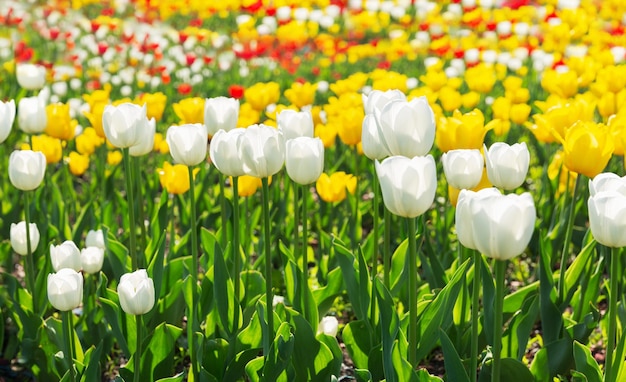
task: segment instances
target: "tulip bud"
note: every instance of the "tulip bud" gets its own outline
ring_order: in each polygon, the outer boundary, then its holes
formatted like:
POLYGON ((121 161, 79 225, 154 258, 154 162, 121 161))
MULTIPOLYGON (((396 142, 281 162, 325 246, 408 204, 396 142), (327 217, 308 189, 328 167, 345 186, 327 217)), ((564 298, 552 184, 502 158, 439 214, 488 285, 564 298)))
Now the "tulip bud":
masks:
POLYGON ((39 90, 43 87, 45 83, 45 79, 46 71, 44 66, 31 64, 19 64, 17 66, 16 73, 18 84, 23 88, 27 90, 39 90))
POLYGON ((289 176, 294 182, 303 185, 309 184, 314 182, 319 178, 323 171, 324 163, 324 147, 320 138, 302 137, 288 140, 286 144, 286 169, 289 176))
POLYGON ((588 205, 590 228, 595 240, 601 244, 609 247, 618 248, 626 246, 626 235, 624 235, 626 228, 626 195, 615 190, 608 190, 595 193, 588 198, 588 205))
POLYGON ((55 273, 49 274, 47 280, 47 293, 50 304, 56 309, 63 311, 69 311, 79 306, 82 302, 83 290, 83 278, 82 274, 72 269, 64 268, 55 273))
POLYGON ((138 143, 134 145, 129 148, 129 155, 136 157, 143 156, 149 154, 153 150, 154 146, 154 140, 156 129, 156 122, 154 118, 151 118, 145 126, 145 128, 138 131, 140 135, 138 143))
POLYGON ((73 269, 77 272, 81 270, 81 262, 80 251, 73 241, 68 240, 57 246, 50 245, 50 256, 53 269, 58 272, 60 269, 67 268, 73 269))
POLYGON ((237 177, 245 174, 240 156, 241 137, 247 131, 243 128, 236 128, 229 131, 221 130, 217 131, 211 140, 209 150, 209 154, 212 162, 219 171, 223 174, 229 176, 237 177))
POLYGON ((520 195, 512 194, 504 195, 489 189, 484 189, 477 192, 477 196, 471 199, 467 216, 473 226, 473 239, 476 249, 486 256, 499 260, 507 260, 519 255, 525 250, 533 234, 536 217, 535 205, 531 195, 526 193, 520 195))
POLYGON ((311 113, 307 111, 299 112, 289 109, 285 109, 278 114, 277 121, 278 128, 282 131, 285 141, 299 137, 313 137, 314 127, 311 113))
POLYGON ((122 275, 117 290, 119 296, 120 304, 125 313, 135 315, 139 315, 147 313, 152 309, 155 303, 155 293, 153 280, 149 278, 145 269, 140 269, 134 272, 122 275))
POLYGON ((268 177, 277 173, 283 167, 285 159, 285 146, 282 132, 269 126, 261 124, 249 126, 246 130, 241 139, 241 151, 244 171, 248 175, 260 178, 268 177))
POLYGON ((210 136, 214 136, 219 130, 224 130, 229 131, 235 129, 237 126, 240 105, 239 100, 233 98, 219 97, 205 99, 204 110, 204 123, 210 136))
MULTIPOLYGON (((14 251, 20 255, 25 256, 28 254, 27 246, 26 225, 25 220, 18 223, 19 224, 12 223, 10 229, 10 239, 11 245, 14 251)), ((34 252, 38 245, 40 238, 40 234, 37 225, 34 223, 29 223, 29 232, 31 248, 31 251, 34 252)))
POLYGON ((364 153, 369 159, 376 160, 380 160, 390 155, 384 143, 382 142, 381 133, 374 114, 369 114, 364 117, 363 121, 361 143, 362 141, 362 148, 364 153))
POLYGON ((202 124, 186 124, 178 126, 171 126, 167 131, 166 140, 170 149, 170 153, 176 163, 182 164, 188 166, 194 166, 199 164, 205 160, 207 155, 207 144, 208 138, 207 127, 202 124))
POLYGON ((590 196, 594 196, 601 192, 610 191, 614 191, 626 195, 626 176, 621 177, 614 173, 607 172, 605 173, 601 173, 596 176, 591 180, 589 182, 589 188, 590 196))
POLYGON ((97 247, 102 249, 106 249, 105 242, 103 232, 102 230, 89 230, 86 236, 85 241, 85 245, 88 247, 97 247))
POLYGON ((104 256, 104 249, 97 247, 93 246, 82 249, 80 253, 80 259, 82 268, 84 272, 92 274, 97 273, 101 270, 103 264, 104 256))
POLYGON ((465 189, 461 189, 457 199, 455 215, 455 220, 456 232, 458 240, 464 247, 476 250, 477 248, 474 239, 474 231, 475 227, 471 210, 471 203, 474 198, 487 197, 494 195, 501 195, 500 191, 494 187, 489 187, 479 194, 478 192, 465 189))
POLYGON ((435 122, 433 110, 428 103, 426 97, 418 97, 409 102, 398 100, 394 100, 386 104, 380 113, 376 113, 376 118, 381 131, 382 140, 391 155, 401 155, 409 158, 426 155, 432 147, 435 136, 435 122))
POLYGON ((392 156, 380 162, 375 161, 376 172, 382 189, 383 201, 388 210, 398 216, 413 218, 423 214, 432 205, 437 187, 436 166, 433 157, 429 155, 425 157, 408 158, 401 156, 392 156))
POLYGON ((0 102, 0 143, 4 142, 8 136, 11 131, 12 127, 15 117, 16 113, 16 109, 14 100, 10 100, 9 102, 0 102))
POLYGON ((17 112, 19 128, 26 133, 33 134, 43 133, 47 126, 47 119, 46 106, 44 98, 41 94, 39 96, 27 97, 20 99, 17 112))
POLYGON ((455 149, 443 154, 442 159, 444 172, 449 185, 458 189, 471 189, 477 186, 481 179, 483 171, 484 163, 483 157, 479 150, 471 149, 455 149))
POLYGON ((490 181, 494 186, 502 188, 506 190, 512 190, 522 185, 528 172, 530 156, 528 149, 525 142, 515 144, 510 146, 502 142, 497 142, 492 145, 489 150, 484 149, 487 174, 490 181))
POLYGON ((43 180, 46 168, 46 158, 43 153, 29 150, 16 150, 11 153, 9 160, 9 178, 14 187, 23 191, 28 191, 36 189, 41 184, 43 180))
POLYGON ((140 140, 145 138, 147 134, 144 132, 150 128, 147 116, 147 108, 145 104, 141 107, 131 103, 123 103, 117 106, 107 105, 104 109, 102 116, 103 127, 106 137, 113 146, 120 148, 128 148, 141 143, 140 140))
POLYGON ((336 317, 332 316, 323 317, 318 326, 318 334, 323 333, 328 336, 335 337, 338 331, 338 321, 336 317))
POLYGON ((362 98, 364 109, 366 115, 371 114, 375 114, 376 111, 381 112, 384 106, 388 103, 394 100, 406 101, 406 95, 401 91, 397 89, 385 91, 375 90, 371 91, 367 96, 363 94, 362 98))

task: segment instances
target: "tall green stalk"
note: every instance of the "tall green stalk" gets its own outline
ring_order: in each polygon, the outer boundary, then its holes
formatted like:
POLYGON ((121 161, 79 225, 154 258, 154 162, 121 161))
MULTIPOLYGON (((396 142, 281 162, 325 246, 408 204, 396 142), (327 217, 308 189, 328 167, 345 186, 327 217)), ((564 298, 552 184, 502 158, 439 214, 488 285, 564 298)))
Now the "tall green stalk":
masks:
POLYGON ((414 218, 407 218, 408 248, 409 276, 408 290, 409 300, 409 320, 408 327, 409 347, 408 351, 409 361, 414 369, 418 364, 417 353, 418 334, 417 329, 417 288, 416 237, 416 226, 414 218))
POLYGON ((608 336, 606 349, 605 370, 605 375, 604 382, 610 382, 616 380, 617 375, 614 375, 615 370, 614 369, 615 364, 614 355, 614 351, 616 343, 617 321, 617 301, 620 278, 619 273, 620 269, 619 248, 611 248, 610 271, 609 275, 610 279, 610 291, 608 313, 608 336))
POLYGON ((74 359, 73 338, 73 314, 71 310, 63 312, 63 325, 65 337, 65 350, 69 368, 70 374, 70 379, 72 382, 76 381, 76 371, 74 367, 74 359))
POLYGON ((384 285, 390 290, 390 282, 391 260, 391 214, 387 208, 385 208, 383 217, 384 221, 384 228, 383 251, 383 261, 384 281, 384 285))
MULTIPOLYGON (((301 194, 302 196, 302 242, 301 246, 302 256, 302 284, 301 288, 303 309, 303 314, 306 319, 310 320, 310 312, 308 312, 308 294, 306 291, 308 283, 308 224, 307 213, 308 215, 307 206, 307 193, 306 186, 301 186, 302 190, 301 194)), ((294 184, 294 189, 301 188, 294 184)))
POLYGON ((26 235, 27 253, 25 265, 26 269, 25 268, 27 286, 32 296, 33 308, 33 312, 36 312, 37 303, 36 288, 36 270, 30 235, 30 191, 23 192, 24 198, 24 209, 25 221, 26 235))
MULTIPOLYGON (((233 251, 233 265, 234 269, 233 273, 234 291, 235 298, 239 301, 240 295, 240 285, 241 263, 240 238, 239 215, 239 207, 238 184, 238 177, 233 177, 233 251)), ((239 309, 234 309, 234 328, 233 332, 235 332, 237 328, 239 320, 239 309)))
POLYGON ((379 182, 376 173, 374 173, 372 179, 373 205, 373 224, 374 246, 374 250, 372 254, 372 281, 376 275, 377 271, 379 254, 379 224, 378 226, 379 218, 379 200, 380 196, 379 189, 379 182))
POLYGON ((564 242, 561 257, 558 288, 558 303, 563 305, 565 296, 565 274, 571 239, 572 238, 574 221, 577 192, 582 175, 580 173, 576 178, 576 179, 570 202, 570 206, 566 228, 564 242))
POLYGON ((140 248, 145 250, 147 242, 147 237, 145 221, 144 202, 142 190, 142 181, 140 175, 140 157, 131 157, 133 174, 132 175, 135 182, 136 189, 138 219, 140 224, 140 230, 141 234, 140 239, 140 248))
POLYGON ((132 272, 142 267, 142 261, 138 258, 136 248, 136 226, 135 211, 134 186, 132 176, 132 170, 130 160, 129 148, 122 148, 125 175, 128 209, 130 225, 129 230, 129 250, 132 266, 132 272))
POLYGON ((294 235, 293 246, 293 253, 296 258, 300 255, 300 245, 301 241, 299 229, 300 219, 300 198, 299 194, 300 188, 294 181, 294 188, 293 186, 294 194, 293 204, 294 214, 294 222, 295 222, 293 230, 294 235))
MULTIPOLYGON (((225 249, 227 241, 228 231, 226 221, 226 204, 227 206, 224 186, 225 180, 225 176, 220 173, 219 176, 220 198, 221 208, 221 227, 222 231, 220 237, 220 244, 222 249, 225 249)), ((192 179, 191 174, 190 175, 190 179, 192 179)))
POLYGON ((141 365, 142 343, 142 338, 143 324, 142 315, 135 315, 136 323, 136 350, 134 356, 134 382, 140 382, 141 378, 141 365))
POLYGON ((266 358, 269 354, 270 346, 274 339, 273 326, 273 308, 272 277, 272 268, 271 243, 269 200, 269 189, 268 178, 262 178, 262 208, 263 222, 264 244, 264 250, 266 293, 266 318, 267 326, 265 335, 263 337, 264 351, 264 355, 266 358))
POLYGON ((491 382, 500 382, 501 366, 502 332, 503 334, 503 307, 505 280, 506 260, 495 260, 495 277, 496 281, 495 290, 494 321, 493 352, 492 375, 491 382))
POLYGON ((192 304, 188 308, 188 316, 187 331, 191 366, 190 366, 193 378, 193 381, 199 381, 199 366, 196 351, 196 342, 195 333, 199 327, 196 318, 196 308, 198 300, 198 295, 197 291, 198 283, 198 265, 199 261, 198 256, 198 248, 196 208, 194 180, 192 167, 188 165, 190 187, 189 191, 190 199, 191 220, 192 258, 192 267, 190 271, 192 279, 192 304))
POLYGON ((470 362, 470 382, 476 382, 477 375, 476 371, 477 367, 478 351, 478 326, 479 304, 479 299, 481 280, 481 270, 482 256, 479 252, 474 250, 473 252, 474 271, 472 293, 471 316, 471 339, 470 362))

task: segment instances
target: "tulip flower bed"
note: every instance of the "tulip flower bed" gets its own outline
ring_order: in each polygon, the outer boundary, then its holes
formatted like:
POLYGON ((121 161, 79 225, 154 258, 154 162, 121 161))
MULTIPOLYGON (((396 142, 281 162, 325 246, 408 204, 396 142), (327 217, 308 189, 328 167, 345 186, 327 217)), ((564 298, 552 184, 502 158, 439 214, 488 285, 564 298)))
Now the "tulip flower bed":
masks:
POLYGON ((626 5, 620 0, 474 1, 344 0, 114 1, 3 2, 0 17, 0 150, 6 159, 1 161, 0 270, 0 381, 445 381, 620 381, 626 379, 625 291, 626 197, 624 150, 626 139, 626 5))

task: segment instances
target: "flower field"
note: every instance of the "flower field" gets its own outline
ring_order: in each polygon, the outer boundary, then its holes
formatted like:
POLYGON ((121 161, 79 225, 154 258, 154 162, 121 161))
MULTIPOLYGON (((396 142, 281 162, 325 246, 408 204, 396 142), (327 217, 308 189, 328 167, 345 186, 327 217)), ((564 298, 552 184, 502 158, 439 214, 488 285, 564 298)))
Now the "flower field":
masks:
POLYGON ((625 280, 626 202, 626 4, 620 0, 303 0, 28 0, 5 0, 0 8, 0 154, 0 279, 0 381, 521 381, 626 381, 625 280))

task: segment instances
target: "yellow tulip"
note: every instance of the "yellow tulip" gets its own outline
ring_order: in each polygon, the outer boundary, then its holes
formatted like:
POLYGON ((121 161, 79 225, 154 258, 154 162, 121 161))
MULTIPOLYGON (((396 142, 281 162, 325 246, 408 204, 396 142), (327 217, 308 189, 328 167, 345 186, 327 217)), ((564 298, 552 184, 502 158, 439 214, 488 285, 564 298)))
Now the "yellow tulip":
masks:
POLYGON ((91 94, 84 94, 82 97, 89 106, 92 111, 97 108, 101 108, 103 109, 106 105, 110 103, 110 95, 111 85, 106 83, 103 89, 93 91, 91 94))
POLYGON ((461 107, 462 103, 461 104, 462 99, 460 93, 456 90, 447 86, 443 86, 439 91, 439 97, 440 103, 443 109, 447 112, 451 112, 461 107))
POLYGON ((73 139, 77 122, 72 120, 70 116, 70 109, 69 104, 55 103, 46 106, 47 124, 45 132, 52 137, 64 140, 68 140, 73 139))
MULTIPOLYGON (((471 189, 471 191, 478 191, 485 188, 493 187, 492 183, 488 179, 486 168, 484 168, 483 171, 480 182, 479 181, 478 185, 471 189)), ((459 194, 461 190, 453 187, 448 184, 448 198, 452 206, 456 206, 458 199, 459 194)))
POLYGON ((562 141, 564 149, 564 163, 567 168, 577 173, 585 175, 591 178, 602 172, 610 159, 614 149, 613 139, 609 132, 607 126, 588 121, 578 121, 567 130, 565 136, 562 141))
POLYGON ((75 176, 80 176, 85 173, 89 166, 89 156, 80 154, 78 152, 72 151, 67 159, 68 166, 71 173, 75 176))
POLYGON ((336 140, 337 132, 337 127, 333 123, 329 124, 319 124, 315 125, 314 132, 314 136, 321 138, 325 148, 329 148, 334 146, 336 140))
POLYGON ((518 103, 520 104, 515 104, 511 106, 510 113, 510 120, 517 124, 521 124, 525 123, 528 119, 531 111, 531 107, 524 103, 518 103))
MULTIPOLYGON (((43 134, 44 135, 32 136, 32 151, 38 151, 43 153, 46 159, 46 164, 52 164, 57 163, 61 160, 62 156, 62 143, 60 139, 56 138, 43 134)), ((31 149, 28 144, 24 144, 21 148, 25 150, 31 149)))
POLYGON ((204 124, 204 107, 205 99, 198 97, 193 97, 184 99, 179 102, 172 105, 175 113, 180 120, 180 124, 192 124, 197 123, 204 124))
POLYGON ((493 88, 497 79, 493 67, 485 64, 480 64, 467 69, 464 76, 466 82, 470 90, 475 91, 479 93, 485 94, 490 92, 493 88))
POLYGON ((578 91, 578 80, 576 72, 572 71, 562 72, 558 72, 555 70, 545 70, 541 80, 541 86, 550 93, 565 98, 573 97, 578 91))
POLYGON ((278 83, 274 82, 269 82, 267 83, 257 83, 245 89, 244 96, 247 103, 256 111, 262 111, 269 105, 278 102, 280 95, 280 87, 278 83))
POLYGON ((167 100, 167 96, 161 92, 155 93, 144 93, 142 94, 134 100, 134 103, 141 106, 146 103, 147 109, 147 118, 149 119, 154 118, 157 122, 161 120, 166 104, 167 100))
POLYGON ((104 110, 106 104, 98 104, 91 108, 91 112, 82 112, 89 121, 91 125, 95 130, 98 136, 104 139, 106 136, 104 132, 102 118, 104 110))
POLYGON ((557 188, 555 193, 557 197, 569 190, 570 193, 573 192, 575 181, 578 175, 577 173, 569 170, 563 163, 564 159, 564 155, 562 150, 559 150, 554 156, 552 160, 549 165, 547 172, 549 179, 554 180, 558 178, 558 183, 557 188))
POLYGON ((291 87, 285 91, 285 97, 294 105, 299 108, 301 108, 304 106, 313 104, 315 97, 317 86, 308 82, 302 83, 298 82, 294 82, 291 87))
POLYGON ((82 133, 75 138, 76 150, 79 153, 85 155, 90 155, 94 153, 97 147, 103 144, 105 140, 97 134, 96 129, 89 127, 84 129, 82 133))
POLYGON ((316 182, 316 190, 321 199, 327 202, 336 202, 344 200, 347 196, 347 192, 354 194, 356 190, 357 180, 355 176, 341 172, 336 172, 329 176, 324 172, 316 182))
MULTIPOLYGON (((161 186, 170 194, 182 194, 186 192, 190 189, 189 171, 187 166, 180 164, 171 165, 170 163, 164 161, 163 167, 157 169, 161 186)), ((193 172, 194 177, 199 170, 197 167, 193 172)))
POLYGON ((254 110, 250 103, 242 103, 240 107, 237 125, 239 127, 247 127, 251 125, 256 124, 260 122, 260 111, 254 110))
POLYGON ((107 154, 107 162, 109 165, 114 166, 118 164, 122 161, 123 157, 122 153, 119 149, 114 151, 109 151, 107 154))
POLYGON ((454 111, 453 116, 446 118, 440 118, 436 138, 436 143, 439 149, 444 152, 455 149, 481 149, 483 145, 485 135, 489 129, 494 128, 492 123, 484 125, 484 117, 482 113, 479 109, 474 109, 473 111, 463 114, 459 110, 454 111))

